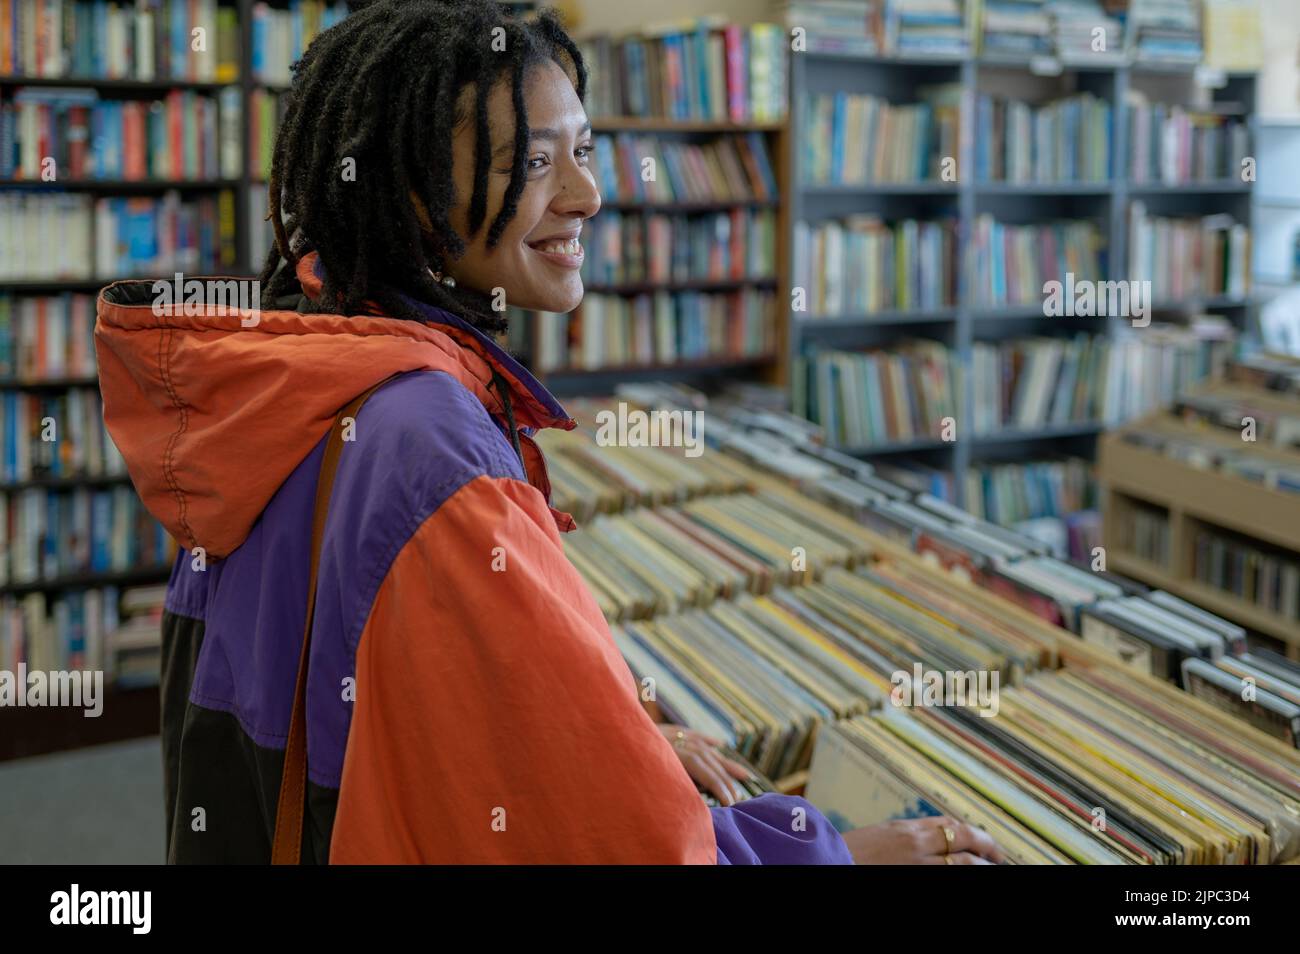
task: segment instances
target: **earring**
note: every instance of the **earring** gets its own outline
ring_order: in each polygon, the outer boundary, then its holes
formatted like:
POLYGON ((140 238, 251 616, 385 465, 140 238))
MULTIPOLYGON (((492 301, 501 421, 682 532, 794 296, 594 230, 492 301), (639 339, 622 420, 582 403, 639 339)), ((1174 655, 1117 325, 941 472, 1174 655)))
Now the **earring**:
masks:
POLYGON ((450 275, 444 276, 441 271, 434 271, 430 268, 430 273, 434 280, 444 285, 449 288, 454 288, 456 285, 455 279, 450 275))

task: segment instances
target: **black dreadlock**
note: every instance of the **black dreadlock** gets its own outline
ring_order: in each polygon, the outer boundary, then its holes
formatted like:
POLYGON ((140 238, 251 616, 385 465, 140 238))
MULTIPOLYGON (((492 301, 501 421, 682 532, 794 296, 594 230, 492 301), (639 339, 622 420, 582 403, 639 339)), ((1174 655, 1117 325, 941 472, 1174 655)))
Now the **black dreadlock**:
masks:
POLYGON ((469 214, 470 236, 477 234, 486 220, 490 158, 487 95, 499 79, 510 81, 516 123, 511 177, 501 208, 488 227, 487 242, 494 247, 514 215, 526 182, 528 129, 523 86, 529 66, 549 60, 564 68, 581 100, 585 97, 587 74, 580 52, 551 10, 525 22, 491 0, 352 0, 350 17, 318 35, 295 65, 286 111, 276 139, 269 183, 269 213, 276 239, 260 276, 270 298, 302 292, 293 267, 306 251, 319 252, 326 278, 315 310, 353 314, 371 301, 393 317, 418 318, 401 294, 453 311, 489 333, 505 329, 505 319, 489 307, 487 295, 437 282, 432 276, 465 251, 465 239, 452 226, 452 133, 473 120, 477 136, 469 214), (472 112, 456 109, 460 91, 471 82, 477 86, 472 112), (346 159, 354 160, 355 182, 343 178, 346 159))

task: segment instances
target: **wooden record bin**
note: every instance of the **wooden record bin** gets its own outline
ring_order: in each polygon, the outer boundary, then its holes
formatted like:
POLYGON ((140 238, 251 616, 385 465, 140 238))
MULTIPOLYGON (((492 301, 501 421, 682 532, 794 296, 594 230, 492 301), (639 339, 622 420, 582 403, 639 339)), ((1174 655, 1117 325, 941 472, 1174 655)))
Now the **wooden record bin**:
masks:
MULTIPOLYGON (((1300 493, 1287 492, 1231 473, 1199 467, 1124 439, 1129 432, 1155 432, 1167 437, 1193 439, 1200 444, 1241 451, 1243 442, 1229 431, 1186 423, 1171 412, 1159 411, 1107 434, 1100 441, 1098 475, 1103 516, 1103 534, 1108 568, 1166 590, 1285 645, 1287 656, 1300 661, 1300 621, 1197 578, 1194 567, 1197 534, 1203 529, 1290 561, 1300 562, 1300 493), (1153 539, 1149 528, 1164 516, 1166 528, 1153 539)), ((1251 456, 1300 470, 1300 452, 1261 443, 1251 446, 1251 456)))

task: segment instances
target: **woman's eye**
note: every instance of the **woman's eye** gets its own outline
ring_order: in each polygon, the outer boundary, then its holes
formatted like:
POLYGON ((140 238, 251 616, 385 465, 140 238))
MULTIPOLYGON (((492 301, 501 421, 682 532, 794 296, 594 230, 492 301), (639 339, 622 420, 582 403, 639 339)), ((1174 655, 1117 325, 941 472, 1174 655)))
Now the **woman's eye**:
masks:
POLYGON ((547 163, 547 159, 543 154, 538 156, 532 157, 527 161, 527 168, 531 171, 535 171, 543 167, 547 163))
POLYGON ((581 161, 588 160, 594 151, 594 146, 590 145, 584 145, 575 150, 575 156, 581 161))

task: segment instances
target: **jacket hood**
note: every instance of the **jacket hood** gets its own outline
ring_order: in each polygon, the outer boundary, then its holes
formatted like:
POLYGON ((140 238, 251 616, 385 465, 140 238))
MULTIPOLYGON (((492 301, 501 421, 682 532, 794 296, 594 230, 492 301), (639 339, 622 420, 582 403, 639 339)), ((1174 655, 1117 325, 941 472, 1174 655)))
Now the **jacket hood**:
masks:
MULTIPOLYGON (((367 315, 301 314, 293 310, 235 308, 215 283, 249 281, 230 278, 187 278, 183 297, 173 294, 174 280, 117 282, 100 291, 95 336, 105 424, 146 507, 187 550, 202 546, 209 557, 224 557, 241 544, 271 497, 326 433, 340 409, 365 390, 395 374, 420 370, 451 373, 496 416, 504 407, 492 384, 494 368, 508 383, 516 424, 523 427, 575 426, 553 397, 521 366, 490 339, 454 314, 414 301, 410 304, 427 316, 425 323, 367 315)), ((298 263, 297 273, 306 296, 318 298, 321 284, 319 260, 313 252, 298 263)))

